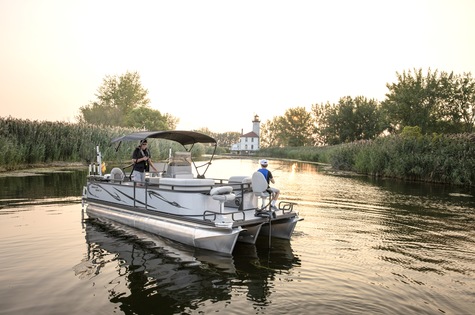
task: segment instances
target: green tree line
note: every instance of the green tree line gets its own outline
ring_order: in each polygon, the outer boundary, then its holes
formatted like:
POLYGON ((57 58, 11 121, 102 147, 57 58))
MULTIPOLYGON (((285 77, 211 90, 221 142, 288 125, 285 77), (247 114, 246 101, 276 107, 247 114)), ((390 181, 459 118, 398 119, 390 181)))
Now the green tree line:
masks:
POLYGON ((290 108, 284 114, 267 121, 262 126, 261 147, 278 147, 332 145, 362 140, 371 140, 386 135, 401 133, 405 127, 419 127, 423 135, 432 133, 445 134, 470 133, 475 132, 475 82, 470 73, 458 74, 428 70, 426 74, 419 70, 397 72, 397 83, 387 83, 388 92, 385 99, 381 102, 361 96, 354 97, 348 96, 342 97, 337 104, 324 103, 313 105, 309 112, 303 107, 290 108))
POLYGON ((426 74, 419 70, 397 72, 397 83, 387 83, 388 93, 382 102, 360 96, 353 98, 349 96, 342 97, 336 105, 328 103, 313 105, 310 112, 303 107, 288 109, 283 116, 275 117, 263 124, 260 155, 326 163, 331 164, 333 169, 346 170, 374 176, 471 186, 475 184, 475 82, 470 73, 458 74, 428 70, 426 74))
MULTIPOLYGON (((324 103, 312 105, 310 112, 304 107, 289 108, 285 113, 263 123, 261 127, 260 147, 287 147, 333 145, 361 140, 372 140, 384 135, 398 134, 406 127, 420 127, 422 134, 439 133, 454 133, 473 132, 475 125, 475 82, 470 73, 458 74, 428 70, 425 74, 420 68, 396 73, 397 82, 386 84, 388 91, 384 100, 380 101, 362 96, 343 96, 336 104, 324 103)), ((142 87, 138 72, 127 72, 120 76, 107 76, 95 94, 98 99, 80 108, 79 122, 103 126, 116 126, 152 130, 162 130, 175 129, 179 119, 149 107, 148 90, 142 87)), ((217 138, 220 148, 228 148, 239 140, 238 132, 215 133, 204 127, 200 131, 217 138)))

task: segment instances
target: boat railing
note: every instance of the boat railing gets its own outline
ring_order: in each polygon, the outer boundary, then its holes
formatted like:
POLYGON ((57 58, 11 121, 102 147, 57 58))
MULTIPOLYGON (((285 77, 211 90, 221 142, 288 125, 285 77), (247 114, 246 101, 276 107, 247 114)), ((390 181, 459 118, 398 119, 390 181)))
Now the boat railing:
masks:
POLYGON ((283 214, 293 212, 293 209, 294 205, 297 205, 297 203, 285 201, 281 201, 280 203, 279 201, 278 208, 281 212, 282 211, 283 214))
POLYGON ((230 216, 232 221, 235 222, 239 222, 244 221, 246 220, 246 216, 245 212, 241 211, 227 212, 219 212, 210 210, 206 210, 203 214, 203 220, 206 221, 215 222, 218 217, 219 216, 224 217, 222 216, 228 217, 230 216), (235 215, 240 215, 242 219, 236 219, 235 215), (213 219, 209 219, 210 215, 213 219))
POLYGON ((235 195, 235 200, 227 201, 223 204, 227 207, 234 208, 238 208, 238 210, 243 211, 244 199, 245 193, 252 192, 251 183, 244 179, 249 177, 247 176, 234 176, 229 179, 215 179, 215 186, 229 186, 233 188, 233 192, 235 195), (238 179, 241 178, 241 180, 238 179))
POLYGON ((194 178, 190 179, 182 178, 160 178, 157 184, 152 184, 159 189, 176 191, 185 192, 189 191, 196 192, 209 192, 213 188, 215 184, 214 180, 210 179, 198 179, 194 178))
POLYGON ((216 181, 215 179, 215 186, 229 186, 233 187, 233 191, 243 191, 250 190, 251 188, 251 184, 243 183, 239 183, 223 181, 216 181))

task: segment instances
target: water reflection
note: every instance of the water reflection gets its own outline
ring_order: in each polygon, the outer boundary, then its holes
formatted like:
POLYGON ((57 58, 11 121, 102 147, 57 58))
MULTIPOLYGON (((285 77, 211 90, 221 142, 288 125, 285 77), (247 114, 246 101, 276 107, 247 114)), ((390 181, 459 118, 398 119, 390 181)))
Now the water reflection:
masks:
POLYGON ((202 307, 203 302, 229 301, 236 290, 246 290, 247 298, 260 306, 268 303, 271 293, 272 283, 276 275, 291 271, 295 266, 300 265, 300 260, 293 255, 289 241, 276 240, 269 251, 267 239, 260 240, 256 245, 237 245, 233 255, 224 255, 192 248, 137 230, 110 222, 106 223, 88 219, 84 221, 85 226, 87 249, 86 258, 74 268, 76 276, 87 281, 95 281, 96 277, 108 277, 108 293, 110 301, 118 304, 124 313, 131 314, 157 313, 157 305, 160 309, 159 313, 173 314, 202 307))
MULTIPOLYGON (((42 170, 5 173, 0 176, 0 209, 7 208, 21 207, 33 205, 76 202, 80 200, 82 188, 87 169, 82 170, 42 170)), ((5 214, 2 210, 0 214, 5 214)))

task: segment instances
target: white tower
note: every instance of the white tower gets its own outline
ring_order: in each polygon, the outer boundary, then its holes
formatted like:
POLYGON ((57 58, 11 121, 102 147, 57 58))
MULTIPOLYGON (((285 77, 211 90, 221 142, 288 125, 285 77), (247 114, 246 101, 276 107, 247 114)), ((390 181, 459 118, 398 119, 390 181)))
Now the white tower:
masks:
POLYGON ((254 116, 254 120, 252 121, 253 125, 253 127, 252 131, 258 136, 260 136, 260 122, 259 117, 257 114, 254 116))

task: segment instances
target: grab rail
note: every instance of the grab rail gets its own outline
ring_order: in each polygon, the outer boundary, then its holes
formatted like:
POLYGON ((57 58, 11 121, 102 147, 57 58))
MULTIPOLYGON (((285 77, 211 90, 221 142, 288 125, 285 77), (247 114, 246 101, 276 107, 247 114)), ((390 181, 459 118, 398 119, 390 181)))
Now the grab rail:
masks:
POLYGON ((293 211, 294 204, 295 205, 297 205, 297 203, 284 201, 280 201, 282 202, 279 202, 278 207, 279 210, 282 210, 283 213, 289 213, 293 211))
POLYGON ((246 219, 245 212, 239 211, 222 213, 209 210, 205 210, 203 214, 203 220, 212 222, 216 220, 218 214, 219 215, 224 215, 226 216, 231 215, 231 218, 233 222, 238 222, 247 220, 246 219), (236 214, 241 214, 242 216, 243 217, 239 220, 235 219, 234 215, 236 214), (213 219, 211 220, 206 217, 212 215, 213 217, 213 219))

